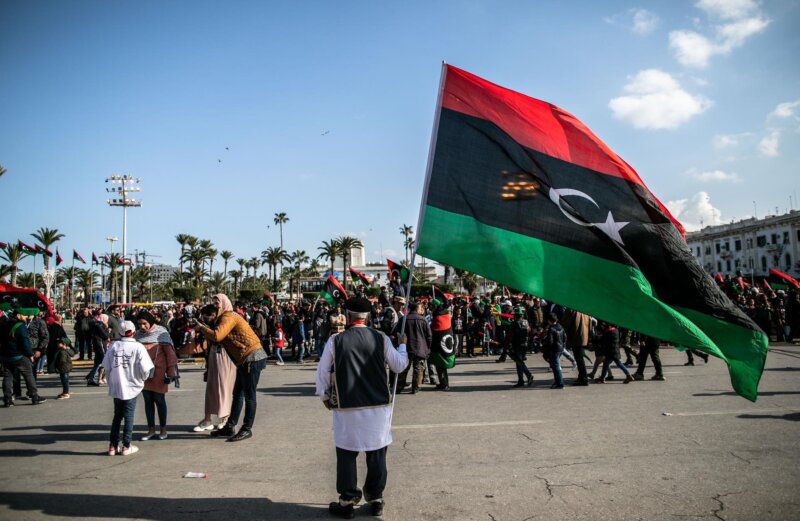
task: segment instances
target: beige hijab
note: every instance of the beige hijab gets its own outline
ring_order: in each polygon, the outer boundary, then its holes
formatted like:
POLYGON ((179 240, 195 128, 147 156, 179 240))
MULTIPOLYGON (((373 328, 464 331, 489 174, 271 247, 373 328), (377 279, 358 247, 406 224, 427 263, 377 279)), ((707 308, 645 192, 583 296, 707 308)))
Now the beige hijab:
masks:
POLYGON ((214 296, 219 302, 218 308, 219 308, 218 314, 220 315, 227 311, 233 311, 233 307, 231 302, 229 298, 224 294, 221 293, 214 296))

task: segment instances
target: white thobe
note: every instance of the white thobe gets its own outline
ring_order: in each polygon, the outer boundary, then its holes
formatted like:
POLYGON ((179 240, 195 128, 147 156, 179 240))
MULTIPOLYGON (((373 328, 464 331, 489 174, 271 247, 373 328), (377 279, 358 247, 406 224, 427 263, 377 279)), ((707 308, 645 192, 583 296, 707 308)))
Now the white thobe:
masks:
MULTIPOLYGON (((333 431, 334 443, 336 447, 355 452, 371 451, 379 449, 391 444, 392 440, 391 431, 391 404, 383 406, 358 409, 333 409, 333 431)), ((326 343, 316 373, 316 393, 323 401, 329 399, 331 383, 331 369, 334 363, 333 348, 333 336, 326 343)), ((392 372, 399 373, 403 371, 408 364, 408 357, 405 344, 401 344, 396 350, 388 337, 384 336, 384 353, 387 364, 392 372)))

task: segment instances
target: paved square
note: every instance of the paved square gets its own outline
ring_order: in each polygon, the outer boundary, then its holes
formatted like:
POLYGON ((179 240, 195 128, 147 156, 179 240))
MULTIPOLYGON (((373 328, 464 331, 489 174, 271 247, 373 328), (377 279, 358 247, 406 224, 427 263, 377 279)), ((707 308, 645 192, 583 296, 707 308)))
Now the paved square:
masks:
MULTIPOLYGON (((537 383, 533 388, 510 389, 516 378, 513 363, 496 364, 493 358, 461 359, 451 375, 452 392, 433 391, 430 386, 415 396, 400 394, 394 421, 394 442, 390 447, 385 519, 516 521, 543 519, 637 520, 700 518, 732 520, 798 519, 800 474, 800 347, 774 344, 768 357, 758 402, 753 404, 733 394, 724 364, 714 358, 707 366, 684 367, 685 354, 663 348, 666 382, 613 383, 550 391, 551 375, 538 355, 529 357, 537 383)), ((328 519, 327 504, 336 497, 330 414, 313 394, 314 365, 269 366, 261 378, 258 413, 252 439, 235 444, 188 431, 202 417, 204 385, 200 366, 183 367, 182 388, 169 391, 169 440, 138 442, 145 428, 142 400, 137 405, 134 439, 142 451, 129 457, 105 455, 113 404, 105 389, 81 386, 85 367, 73 373, 73 398, 0 410, 0 458, 4 476, 0 489, 0 519, 243 520, 328 519), (208 479, 182 479, 187 471, 208 472, 208 479)), ((42 377, 43 397, 54 398, 61 390, 56 376, 42 377)))

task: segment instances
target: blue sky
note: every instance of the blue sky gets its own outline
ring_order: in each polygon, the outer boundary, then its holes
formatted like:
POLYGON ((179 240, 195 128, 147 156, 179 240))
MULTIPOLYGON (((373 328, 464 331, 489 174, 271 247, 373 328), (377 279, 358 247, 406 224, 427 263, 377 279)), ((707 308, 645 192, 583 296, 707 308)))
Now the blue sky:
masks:
POLYGON ((693 2, 514 2, 510 1, 372 2, 152 2, 35 2, 7 0, 0 4, 0 162, 9 172, 0 179, 0 206, 4 211, 0 241, 26 240, 37 227, 56 227, 67 236, 59 245, 64 258, 73 247, 85 256, 107 250, 106 235, 121 236, 122 210, 107 207, 104 179, 115 173, 141 177, 143 208, 129 210, 128 252, 146 250, 175 265, 180 251, 174 235, 189 232, 247 259, 280 242, 272 215, 285 211, 291 219, 284 229, 285 248, 316 254, 321 241, 347 233, 362 238, 369 261, 402 256, 401 224, 416 226, 442 60, 499 84, 555 104, 576 115, 639 172, 651 189, 690 229, 753 215, 755 200, 759 216, 797 207, 800 119, 800 1, 700 0, 693 2))

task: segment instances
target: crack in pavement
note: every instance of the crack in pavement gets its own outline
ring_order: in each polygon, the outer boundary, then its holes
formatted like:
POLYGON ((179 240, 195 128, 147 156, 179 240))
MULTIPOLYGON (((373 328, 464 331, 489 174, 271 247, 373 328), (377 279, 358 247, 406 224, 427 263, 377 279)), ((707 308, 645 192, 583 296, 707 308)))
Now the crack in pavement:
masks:
POLYGON ((406 439, 403 444, 402 449, 408 453, 411 457, 415 457, 414 453, 409 449, 408 450, 407 444, 412 440, 410 439, 406 439))
POLYGON ((126 459, 116 464, 106 466, 81 472, 70 477, 45 483, 45 485, 57 484, 62 482, 80 479, 100 479, 99 476, 84 476, 87 474, 101 470, 105 470, 109 469, 128 463, 134 460, 130 459, 126 459))
POLYGON ((497 521, 497 520, 492 514, 487 512, 487 514, 491 519, 493 521, 497 521))
POLYGON ((567 463, 548 466, 544 466, 534 467, 532 468, 536 470, 546 469, 550 469, 562 467, 581 465, 591 464, 595 462, 591 461, 587 461, 585 462, 581 462, 567 463))
POLYGON ((729 451, 729 454, 734 457, 747 463, 747 464, 751 464, 752 462, 749 460, 745 458, 738 455, 732 451, 729 451))
POLYGON ((539 441, 522 432, 518 432, 519 435, 529 440, 534 442, 538 442, 539 441))
POLYGON ((726 521, 726 519, 720 515, 725 509, 725 505, 722 498, 732 495, 741 494, 741 492, 730 492, 732 493, 717 494, 711 498, 713 500, 717 502, 719 506, 719 508, 712 510, 712 515, 721 521, 726 521))

